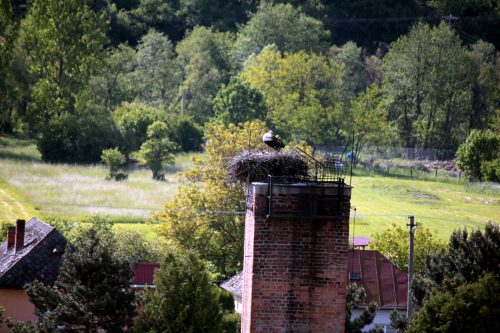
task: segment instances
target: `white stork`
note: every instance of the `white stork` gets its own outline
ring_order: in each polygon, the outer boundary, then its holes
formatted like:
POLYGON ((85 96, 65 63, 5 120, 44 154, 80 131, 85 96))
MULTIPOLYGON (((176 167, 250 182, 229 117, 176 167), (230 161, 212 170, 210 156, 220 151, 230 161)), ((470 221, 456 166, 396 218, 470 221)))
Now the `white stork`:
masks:
POLYGON ((264 134, 263 137, 263 143, 276 150, 276 151, 280 151, 285 146, 277 136, 273 135, 273 133, 271 129, 270 131, 264 134))

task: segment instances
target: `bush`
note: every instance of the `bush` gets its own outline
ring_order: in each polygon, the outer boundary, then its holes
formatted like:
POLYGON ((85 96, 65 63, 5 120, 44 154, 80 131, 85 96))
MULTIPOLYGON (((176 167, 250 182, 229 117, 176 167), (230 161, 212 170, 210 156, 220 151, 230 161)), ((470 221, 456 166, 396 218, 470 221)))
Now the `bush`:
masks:
POLYGON ((174 121, 170 124, 169 133, 169 137, 172 142, 176 144, 179 150, 184 152, 197 151, 202 151, 203 136, 203 132, 201 127, 194 122, 191 118, 184 116, 180 116, 174 121))
POLYGON ((127 155, 132 152, 137 151, 147 138, 147 128, 156 121, 161 121, 165 118, 164 114, 161 110, 139 103, 125 103, 113 111, 113 119, 116 127, 120 135, 120 139, 122 151, 127 155))
POLYGON ((470 180, 475 181, 500 181, 500 174, 499 170, 500 158, 500 134, 497 134, 489 130, 483 131, 473 130, 470 134, 465 143, 460 146, 457 152, 457 164, 465 173, 470 180))
POLYGON ((102 151, 101 160, 108 166, 109 172, 108 177, 109 179, 122 180, 128 176, 121 171, 119 177, 118 175, 119 167, 124 164, 126 160, 124 155, 120 151, 118 148, 109 148, 111 149, 106 149, 102 151))
POLYGON ((87 110, 89 113, 79 112, 75 114, 65 114, 53 117, 42 130, 42 135, 37 141, 37 145, 44 161, 51 162, 82 163, 94 163, 100 161, 100 155, 103 149, 116 145, 116 134, 110 114, 95 110, 87 110))

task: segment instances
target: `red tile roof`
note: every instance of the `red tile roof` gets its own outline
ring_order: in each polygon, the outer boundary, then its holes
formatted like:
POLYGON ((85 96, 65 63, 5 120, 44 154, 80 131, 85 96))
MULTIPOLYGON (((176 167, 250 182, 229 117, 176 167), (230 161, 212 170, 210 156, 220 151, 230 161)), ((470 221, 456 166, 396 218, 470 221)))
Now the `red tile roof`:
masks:
POLYGON ((154 286, 154 276, 155 272, 160 266, 159 264, 151 263, 140 263, 135 266, 134 273, 134 278, 131 284, 137 286, 142 286, 146 285, 150 286, 154 286))
POLYGON ((384 256, 377 251, 365 250, 353 250, 348 252, 348 256, 349 265, 348 269, 349 273, 356 273, 360 274, 360 280, 352 280, 350 281, 362 285, 367 293, 366 304, 373 302, 377 303, 380 307, 406 307, 407 301, 407 291, 408 279, 407 274, 401 271, 384 256))

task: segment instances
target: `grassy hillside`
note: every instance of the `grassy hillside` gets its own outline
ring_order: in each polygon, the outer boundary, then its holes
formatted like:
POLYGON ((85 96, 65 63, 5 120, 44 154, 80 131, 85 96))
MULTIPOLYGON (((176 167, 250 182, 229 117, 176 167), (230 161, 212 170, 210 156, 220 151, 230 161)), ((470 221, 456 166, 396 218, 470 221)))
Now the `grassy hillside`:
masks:
MULTIPOLYGON (((384 230, 393 223, 404 225, 406 221, 406 215, 414 214, 416 222, 424 225, 437 233, 442 239, 447 239, 453 229, 465 226, 469 228, 483 228, 488 220, 500 222, 500 186, 492 184, 475 185, 450 182, 441 182, 374 176, 354 176, 352 180, 353 189, 352 194, 352 208, 356 207, 356 224, 354 232, 358 236, 367 235, 384 230)), ((351 219, 351 235, 353 230, 353 219, 351 219)))
MULTIPOLYGON (((178 185, 174 173, 190 165, 190 155, 179 155, 167 174, 167 182, 157 182, 152 180, 150 171, 135 167, 129 170, 129 180, 121 182, 105 181, 106 169, 103 165, 81 165, 47 164, 42 162, 33 144, 11 139, 0 139, 0 221, 13 221, 17 218, 36 216, 41 218, 60 217, 79 219, 95 214, 107 215, 117 222, 117 227, 136 230, 154 238, 154 226, 143 223, 175 194, 178 185)), ((358 236, 367 236, 385 229, 393 223, 404 225, 408 214, 414 214, 417 223, 421 223, 438 233, 441 238, 447 239, 452 230, 464 226, 468 228, 482 228, 487 220, 499 222, 500 212, 500 185, 487 184, 469 185, 465 183, 407 179, 361 173, 352 179, 352 208, 356 207, 356 227, 351 217, 351 236, 353 231, 358 236)))
POLYGON ((75 219, 80 219, 86 216, 96 214, 109 215, 112 219, 122 222, 143 222, 149 218, 153 212, 161 208, 165 202, 169 200, 176 191, 177 184, 175 175, 177 171, 189 164, 190 155, 179 155, 176 160, 176 164, 169 169, 166 175, 167 181, 161 182, 153 181, 149 170, 136 167, 129 168, 129 180, 121 182, 110 181, 104 180, 108 170, 103 165, 82 165, 48 164, 41 161, 34 145, 23 141, 2 138, 0 142, 0 200, 5 207, 0 212, 0 220, 11 221, 21 215, 30 215, 42 218, 53 217, 61 217, 75 219))

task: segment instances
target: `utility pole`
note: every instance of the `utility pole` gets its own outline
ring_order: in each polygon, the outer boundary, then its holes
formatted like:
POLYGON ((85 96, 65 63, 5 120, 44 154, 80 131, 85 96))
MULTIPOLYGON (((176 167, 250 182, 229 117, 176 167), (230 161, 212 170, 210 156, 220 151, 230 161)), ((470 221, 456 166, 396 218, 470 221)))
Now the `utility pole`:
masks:
POLYGON ((412 296, 411 288, 411 284, 413 276, 414 264, 414 235, 417 224, 414 223, 414 216, 409 214, 409 224, 406 225, 409 227, 409 258, 408 279, 408 283, 407 306, 407 317, 409 322, 412 316, 413 308, 413 304, 411 296, 412 296))
POLYGON ((449 16, 443 16, 442 19, 447 20, 449 26, 451 26, 453 22, 459 19, 458 17, 454 16, 451 14, 447 15, 449 16))

